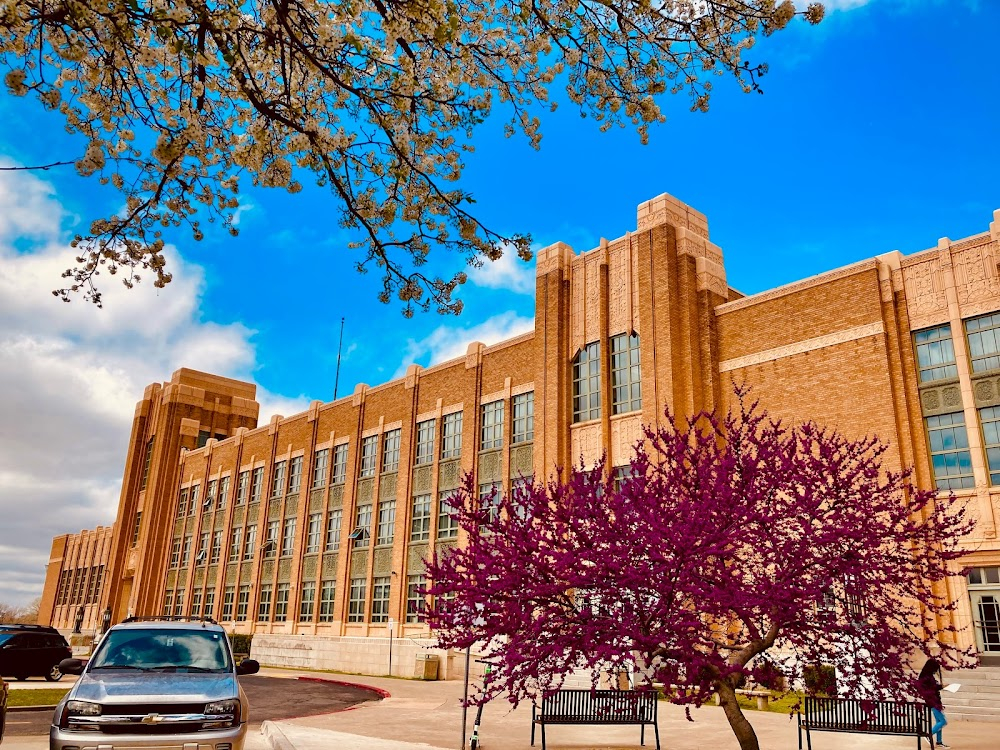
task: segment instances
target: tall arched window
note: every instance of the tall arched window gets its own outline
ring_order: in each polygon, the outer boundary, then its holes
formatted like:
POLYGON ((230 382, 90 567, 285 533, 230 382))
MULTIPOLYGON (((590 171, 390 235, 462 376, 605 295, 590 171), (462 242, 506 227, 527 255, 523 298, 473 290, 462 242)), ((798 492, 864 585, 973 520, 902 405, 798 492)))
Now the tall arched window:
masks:
POLYGON ((574 422, 581 422, 600 418, 601 414, 600 403, 600 347, 598 342, 593 342, 582 348, 574 360, 573 367, 573 404, 574 422))

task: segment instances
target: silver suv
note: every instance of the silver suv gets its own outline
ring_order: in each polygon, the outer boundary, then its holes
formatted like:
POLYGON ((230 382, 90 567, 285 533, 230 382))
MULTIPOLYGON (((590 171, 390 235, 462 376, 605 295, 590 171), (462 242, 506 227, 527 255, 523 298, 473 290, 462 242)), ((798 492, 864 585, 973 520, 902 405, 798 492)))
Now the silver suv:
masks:
POLYGON ((86 664, 77 659, 67 659, 59 664, 62 672, 81 676, 57 707, 50 732, 50 750, 144 748, 187 750, 242 750, 247 729, 248 702, 236 676, 258 672, 259 663, 248 659, 236 666, 225 631, 212 621, 137 620, 133 618, 109 629, 86 664))

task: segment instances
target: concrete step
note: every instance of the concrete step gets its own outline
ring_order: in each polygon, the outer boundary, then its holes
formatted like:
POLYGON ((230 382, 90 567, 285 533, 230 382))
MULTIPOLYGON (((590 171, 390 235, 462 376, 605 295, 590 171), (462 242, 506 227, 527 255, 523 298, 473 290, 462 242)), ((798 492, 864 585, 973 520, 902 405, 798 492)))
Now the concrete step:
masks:
POLYGON ((949 708, 953 707, 974 706, 978 706, 992 708, 1000 707, 1000 696, 990 697, 984 697, 980 694, 973 694, 979 697, 957 695, 946 700, 943 700, 944 705, 949 708))
POLYGON ((1000 714, 973 714, 948 710, 945 715, 950 722, 964 721, 977 722, 996 723, 1000 724, 1000 714))

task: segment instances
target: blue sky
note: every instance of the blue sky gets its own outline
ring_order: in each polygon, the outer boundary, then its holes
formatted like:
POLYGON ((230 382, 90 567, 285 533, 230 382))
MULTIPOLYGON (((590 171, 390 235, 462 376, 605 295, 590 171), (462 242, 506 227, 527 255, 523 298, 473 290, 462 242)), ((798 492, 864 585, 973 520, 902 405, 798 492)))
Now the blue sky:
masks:
MULTIPOLYGON (((1000 1, 836 0, 818 28, 800 22, 756 46, 752 58, 769 62, 763 96, 742 93, 728 78, 717 79, 710 113, 692 114, 683 95, 662 101, 669 121, 652 129, 647 147, 627 128, 603 134, 566 104, 543 122, 542 150, 535 152, 522 138, 504 139, 499 116, 477 131, 463 186, 474 193, 480 217, 501 232, 530 232, 538 247, 562 240, 581 252, 635 228, 636 205, 666 191, 708 215, 711 237, 723 250, 730 285, 754 293, 894 249, 909 253, 932 247, 940 236, 958 238, 987 230, 1000 198, 996 162, 1000 140, 1000 70, 994 53, 1000 1)), ((427 365, 463 351, 470 340, 492 342, 530 329, 533 313, 533 267, 510 258, 474 276, 461 292, 467 307, 459 319, 427 313, 406 321, 397 306, 377 303, 378 275, 358 276, 330 194, 308 186, 300 195, 247 189, 238 239, 212 235, 199 244, 180 232, 172 237, 175 281, 159 293, 148 286, 126 295, 108 278, 106 308, 94 311, 79 301, 66 305, 47 294, 73 259, 66 243, 76 225, 117 209, 118 196, 66 171, 0 174, 0 393, 0 503, 9 521, 0 530, 0 601, 24 602, 39 593, 51 535, 112 521, 134 404, 147 384, 185 365, 255 380, 266 413, 293 414, 314 399, 332 399, 340 318, 346 318, 340 396, 359 382, 375 385, 399 374, 410 361, 427 365)), ((0 94, 0 161, 29 164, 77 157, 82 149, 64 134, 57 119, 0 94)), ((462 268, 459 258, 437 258, 435 266, 448 275, 462 268)))

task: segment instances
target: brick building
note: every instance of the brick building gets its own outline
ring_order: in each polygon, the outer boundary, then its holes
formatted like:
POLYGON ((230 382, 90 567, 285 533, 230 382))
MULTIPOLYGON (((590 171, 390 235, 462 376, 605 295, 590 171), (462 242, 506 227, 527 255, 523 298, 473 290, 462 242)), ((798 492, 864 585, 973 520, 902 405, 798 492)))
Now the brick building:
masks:
POLYGON ((637 230, 579 255, 561 242, 537 253, 535 331, 496 345, 471 344, 465 357, 427 368, 411 365, 403 379, 372 387, 360 383, 351 396, 258 426, 254 385, 181 368, 167 383, 150 385, 137 405, 115 526, 55 539, 43 600, 41 620, 71 629, 83 606, 84 628, 96 629, 105 610, 116 621, 131 613, 210 614, 234 631, 256 633, 255 647, 293 636, 310 643, 428 635, 418 613, 424 560, 431 547, 461 543, 458 530, 440 503, 469 471, 483 492, 496 485, 506 489, 525 475, 549 476, 555 466, 608 455, 611 466, 625 465, 643 424, 660 420, 665 403, 682 415, 727 404, 731 379, 749 382, 772 414, 791 420, 813 419, 856 437, 874 433, 891 444, 890 465, 914 465, 919 485, 953 490, 979 520, 974 538, 968 539, 969 586, 954 591, 965 638, 984 652, 1000 652, 1000 538, 1000 210, 987 232, 909 256, 894 252, 748 297, 727 285, 721 250, 710 242, 705 216, 665 194, 638 207, 637 230), (75 582, 82 570, 104 570, 87 584, 75 582))

